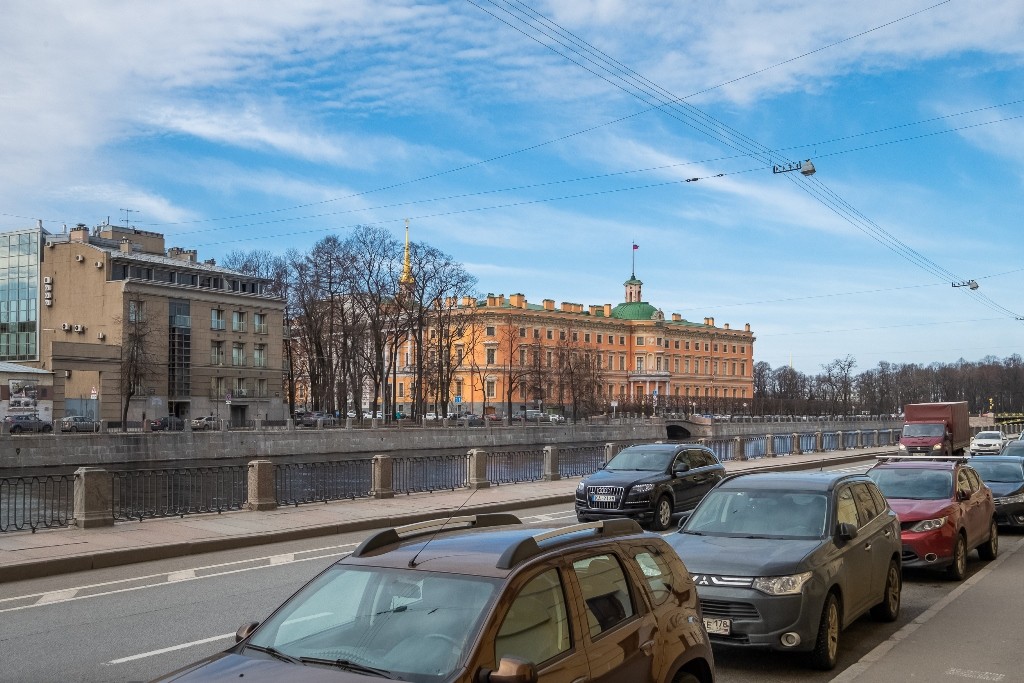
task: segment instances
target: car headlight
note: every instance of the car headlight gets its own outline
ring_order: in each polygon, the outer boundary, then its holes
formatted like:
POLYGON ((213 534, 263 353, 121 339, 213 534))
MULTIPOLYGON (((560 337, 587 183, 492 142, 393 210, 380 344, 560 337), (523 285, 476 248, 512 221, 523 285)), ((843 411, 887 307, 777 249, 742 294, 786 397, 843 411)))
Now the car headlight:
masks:
POLYGON ((934 445, 933 444, 932 449, 933 451, 942 450, 944 444, 938 443, 934 445))
POLYGON ((800 593, 804 584, 811 578, 812 572, 808 571, 800 574, 786 576, 770 577, 759 577, 754 579, 752 587, 757 590, 769 595, 790 595, 800 593))
POLYGON ((654 488, 654 484, 650 483, 644 484, 639 484, 632 487, 630 492, 633 494, 638 494, 650 492, 654 488))
POLYGON ((1005 504, 1024 503, 1024 493, 1015 495, 997 498, 1000 504, 1005 504))
POLYGON ((581 480, 578 485, 576 490, 581 493, 585 491, 586 487, 586 482, 582 480, 581 480))
POLYGON ((947 517, 943 516, 943 517, 920 521, 913 525, 910 530, 917 532, 923 532, 932 531, 940 528, 945 524, 947 517))
POLYGON ((898 447, 898 449, 901 450, 906 450, 907 446, 899 442, 898 447))

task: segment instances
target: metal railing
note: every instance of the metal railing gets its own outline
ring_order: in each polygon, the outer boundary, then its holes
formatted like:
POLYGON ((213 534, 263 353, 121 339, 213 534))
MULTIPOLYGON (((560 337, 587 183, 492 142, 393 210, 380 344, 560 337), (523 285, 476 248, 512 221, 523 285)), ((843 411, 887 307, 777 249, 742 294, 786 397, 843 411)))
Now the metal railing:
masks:
POLYGON ((50 528, 67 526, 73 522, 74 494, 74 474, 0 478, 0 532, 30 530, 34 533, 39 528, 50 528))
POLYGON ((525 451, 511 451, 487 453, 487 480, 492 484, 515 483, 527 481, 539 481, 543 475, 543 450, 529 450, 525 451))
POLYGON ((247 465, 232 466, 162 469, 111 472, 112 490, 112 513, 115 520, 155 518, 241 509, 247 498, 247 465))
POLYGON ((415 457, 398 457, 392 459, 392 488, 395 493, 408 493, 441 490, 453 490, 466 487, 468 483, 468 471, 469 455, 446 455, 415 457))
POLYGON ((569 447, 559 449, 558 465, 559 475, 563 477, 582 477, 596 472, 604 462, 605 450, 602 445, 582 447, 569 447))
POLYGON ((372 488, 373 470, 373 459, 356 459, 330 462, 279 464, 274 467, 274 485, 275 499, 278 505, 291 505, 368 497, 372 488))

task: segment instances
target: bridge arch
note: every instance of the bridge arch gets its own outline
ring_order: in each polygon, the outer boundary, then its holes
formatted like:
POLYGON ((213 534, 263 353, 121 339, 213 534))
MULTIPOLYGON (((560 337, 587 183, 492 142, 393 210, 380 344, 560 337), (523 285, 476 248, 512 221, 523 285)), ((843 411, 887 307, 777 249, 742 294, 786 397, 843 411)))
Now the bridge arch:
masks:
POLYGON ((676 424, 668 424, 666 427, 668 440, 673 441, 686 441, 691 440, 692 436, 691 431, 682 425, 676 424))

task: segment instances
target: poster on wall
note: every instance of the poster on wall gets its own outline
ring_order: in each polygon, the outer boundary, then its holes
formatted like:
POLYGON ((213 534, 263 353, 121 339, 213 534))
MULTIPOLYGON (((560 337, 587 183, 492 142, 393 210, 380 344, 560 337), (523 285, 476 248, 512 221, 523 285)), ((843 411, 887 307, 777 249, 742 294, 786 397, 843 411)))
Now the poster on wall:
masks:
POLYGON ((9 387, 10 397, 8 405, 8 413, 35 413, 38 409, 38 394, 39 388, 37 382, 33 380, 13 379, 9 381, 9 387))

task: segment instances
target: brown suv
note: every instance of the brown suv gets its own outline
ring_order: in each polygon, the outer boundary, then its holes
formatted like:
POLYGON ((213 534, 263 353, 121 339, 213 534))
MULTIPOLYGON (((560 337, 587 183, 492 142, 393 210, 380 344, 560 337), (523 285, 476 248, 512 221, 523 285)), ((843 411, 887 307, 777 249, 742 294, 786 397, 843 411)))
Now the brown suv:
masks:
POLYGON ((234 647, 162 678, 167 682, 243 679, 249 683, 284 680, 357 681, 386 678, 423 683, 568 683, 579 680, 675 683, 713 683, 714 664, 694 585, 680 558, 660 536, 643 532, 635 521, 618 519, 567 526, 524 525, 512 514, 491 514, 431 521, 382 531, 366 539, 353 553, 322 572, 277 609, 265 622, 241 626, 234 647))

